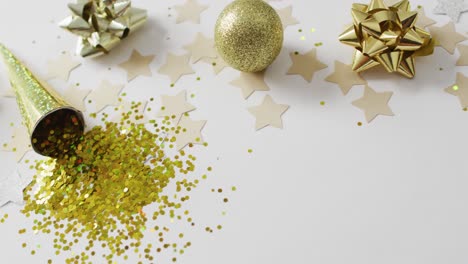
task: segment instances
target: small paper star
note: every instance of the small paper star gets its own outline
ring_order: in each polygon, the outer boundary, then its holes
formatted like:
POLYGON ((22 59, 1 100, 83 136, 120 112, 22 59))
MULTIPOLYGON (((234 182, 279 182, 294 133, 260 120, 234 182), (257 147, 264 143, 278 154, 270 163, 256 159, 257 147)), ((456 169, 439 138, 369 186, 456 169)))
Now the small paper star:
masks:
POLYGON ((9 88, 11 89, 9 89, 6 91, 0 94, 0 96, 7 98, 16 98, 16 95, 14 91, 12 90, 14 89, 9 88))
POLYGON ((462 108, 464 108, 468 107, 468 77, 465 76, 461 73, 457 73, 457 79, 456 84, 446 88, 445 91, 448 93, 458 97, 460 102, 462 106, 462 108))
POLYGON ((326 81, 338 84, 342 91, 345 96, 354 85, 363 85, 368 83, 360 76, 360 74, 352 70, 352 65, 347 65, 341 62, 335 60, 335 71, 325 79, 326 81))
POLYGON ((461 13, 468 11, 468 6, 465 2, 465 0, 438 0, 438 5, 435 7, 434 12, 436 14, 445 14, 449 16, 453 22, 458 22, 460 17, 461 13))
POLYGON ((205 120, 197 121, 192 120, 190 117, 183 115, 180 120, 178 126, 182 130, 177 134, 175 134, 175 131, 170 132, 169 136, 172 137, 174 136, 176 139, 175 143, 179 151, 190 144, 203 144, 203 139, 201 134, 201 130, 205 127, 206 121, 205 120))
POLYGON ((72 71, 81 65, 81 63, 77 61, 74 61, 72 56, 70 54, 66 53, 62 53, 56 60, 50 60, 48 63, 48 73, 46 77, 47 81, 48 80, 56 78, 62 79, 64 81, 68 81, 71 70, 72 71))
POLYGON ((67 89, 66 89, 63 95, 64 98, 70 105, 74 107, 78 110, 82 112, 86 112, 84 111, 86 110, 84 101, 91 91, 90 89, 79 89, 75 84, 67 89))
POLYGON ((289 6, 282 9, 277 10, 277 12, 281 19, 283 26, 283 28, 285 28, 289 26, 299 24, 299 22, 296 18, 292 16, 292 6, 289 6))
POLYGON ((24 202, 23 191, 29 183, 25 180, 21 178, 17 170, 7 176, 7 178, 0 182, 0 208, 10 203, 23 204, 24 202))
POLYGON ((22 125, 17 127, 13 128, 13 133, 11 138, 11 142, 6 145, 2 146, 2 150, 4 151, 13 152, 15 153, 15 158, 17 162, 21 162, 21 161, 26 154, 27 153, 32 150, 32 148, 30 138, 27 129, 22 125))
POLYGON ((206 38, 203 34, 199 33, 198 33, 195 39, 191 44, 184 46, 184 47, 187 51, 191 52, 192 63, 196 63, 197 62, 203 58, 215 58, 217 57, 217 53, 215 48, 214 41, 213 39, 206 38))
POLYGON ((127 81, 129 82, 138 76, 142 75, 143 76, 151 77, 152 75, 149 65, 154 59, 156 57, 153 55, 146 56, 142 56, 137 50, 133 50, 132 54, 128 60, 118 65, 122 68, 127 72, 127 81))
POLYGON ((230 66, 221 58, 218 54, 216 58, 204 58, 201 60, 212 65, 213 66, 213 70, 216 75, 218 74, 224 69, 230 66))
POLYGON ((104 80, 97 89, 93 90, 88 96, 87 99, 93 101, 96 108, 95 112, 99 112, 103 110, 106 106, 113 105, 117 105, 118 101, 119 95, 124 86, 119 84, 115 85, 111 84, 108 80, 104 80))
POLYGON ((175 8, 178 13, 177 20, 176 18, 176 23, 181 23, 187 21, 191 21, 197 24, 201 23, 200 22, 200 16, 202 12, 206 10, 208 6, 198 4, 195 0, 188 0, 182 5, 176 5, 175 8))
POLYGON ((269 125, 278 128, 283 128, 282 115, 287 111, 289 107, 288 105, 276 104, 269 95, 266 95, 263 101, 260 105, 249 108, 248 110, 251 114, 255 116, 256 120, 255 130, 259 130, 269 125))
POLYGON ((369 123, 375 119, 378 115, 395 116, 391 109, 388 105, 388 103, 392 96, 394 92, 384 92, 380 93, 376 92, 368 86, 366 84, 363 97, 351 103, 355 106, 361 109, 365 114, 367 122, 369 123))
POLYGON ((179 56, 169 53, 167 56, 167 60, 165 64, 160 68, 158 72, 162 74, 166 75, 170 78, 172 83, 173 83, 177 82, 180 78, 181 76, 195 73, 195 71, 190 67, 189 63, 191 55, 187 54, 179 56))
POLYGON ((115 108, 114 110, 116 111, 113 118, 111 120, 112 122, 116 122, 117 124, 122 118, 122 114, 126 114, 131 111, 135 115, 131 115, 128 120, 133 124, 142 124, 147 123, 148 119, 146 115, 145 116, 145 111, 147 104, 147 102, 141 102, 143 103, 137 102, 131 102, 124 100, 122 100, 115 108))
POLYGON ((186 100, 186 93, 187 92, 183 91, 178 94, 174 96, 162 95, 161 96, 162 105, 161 110, 157 113, 156 117, 175 117, 173 120, 176 125, 183 114, 192 111, 196 109, 193 105, 189 104, 186 100))
POLYGON ((422 28, 425 28, 430 26, 436 23, 436 21, 426 16, 425 11, 423 7, 421 7, 417 9, 418 15, 418 19, 416 23, 416 25, 422 28))
POLYGON ((304 55, 293 53, 290 54, 291 59, 293 64, 289 69, 287 73, 289 75, 301 75, 306 81, 311 82, 315 72, 319 71, 328 67, 316 58, 316 49, 312 49, 312 50, 305 54, 304 55))
POLYGON ((459 66, 468 66, 468 45, 460 45, 459 44, 458 49, 460 53, 460 57, 459 60, 458 60, 456 65, 459 66))
POLYGON ((230 82, 230 84, 235 86, 241 88, 242 94, 244 98, 245 99, 246 99, 256 91, 269 91, 270 89, 266 83, 265 82, 264 78, 265 72, 263 71, 264 72, 251 73, 241 72, 239 78, 236 79, 230 82))
POLYGON ((434 26, 430 27, 430 31, 434 38, 438 43, 439 46, 441 46, 451 54, 453 54, 455 50, 458 43, 463 41, 466 40, 466 37, 456 32, 455 26, 453 22, 451 22, 442 27, 436 27, 434 26))

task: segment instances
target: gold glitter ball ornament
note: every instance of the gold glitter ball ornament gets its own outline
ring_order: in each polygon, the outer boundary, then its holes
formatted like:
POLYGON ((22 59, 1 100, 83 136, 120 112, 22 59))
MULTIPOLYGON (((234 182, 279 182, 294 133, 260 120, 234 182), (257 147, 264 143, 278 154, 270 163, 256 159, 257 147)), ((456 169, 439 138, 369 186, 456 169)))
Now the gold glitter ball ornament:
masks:
POLYGON ((230 4, 223 10, 218 19, 215 28, 215 42, 217 50, 221 56, 230 66, 241 71, 248 72, 256 72, 261 71, 268 67, 276 58, 279 54, 281 50, 283 42, 283 27, 280 17, 272 7, 262 0, 236 0, 230 4))

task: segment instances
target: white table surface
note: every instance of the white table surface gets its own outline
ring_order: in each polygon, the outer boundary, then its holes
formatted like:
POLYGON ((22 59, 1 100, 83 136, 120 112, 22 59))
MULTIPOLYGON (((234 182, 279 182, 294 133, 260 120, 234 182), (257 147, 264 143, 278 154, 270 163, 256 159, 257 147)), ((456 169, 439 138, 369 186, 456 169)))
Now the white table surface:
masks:
MULTIPOLYGON (((394 117, 379 117, 368 125, 361 110, 350 103, 362 96, 363 86, 355 86, 345 97, 337 85, 323 80, 334 70, 334 60, 351 63, 352 49, 339 43, 336 37, 351 20, 349 12, 352 0, 307 1, 287 0, 271 2, 276 8, 293 5, 293 14, 301 23, 286 29, 284 47, 279 57, 267 71, 266 80, 272 91, 257 92, 247 100, 243 99, 239 89, 229 84, 239 74, 230 68, 215 76, 210 65, 202 63, 193 65, 197 74, 183 77, 172 89, 167 77, 157 73, 168 52, 183 53, 182 47, 191 42, 198 31, 211 37, 217 16, 228 1, 198 0, 210 6, 201 16, 201 24, 175 23, 176 10, 167 8, 184 2, 180 0, 134 0, 134 6, 149 9, 150 20, 144 29, 132 36, 105 58, 82 60, 83 65, 72 73, 68 83, 56 80, 50 82, 59 92, 79 81, 80 87, 94 89, 104 79, 126 84, 125 72, 116 65, 127 59, 134 47, 144 54, 157 54, 152 65, 153 77, 139 77, 125 86, 129 98, 140 100, 186 90, 197 95, 187 100, 198 108, 192 117, 209 120, 202 134, 210 146, 199 155, 200 163, 213 164, 215 171, 207 183, 193 194, 190 209, 200 222, 208 225, 223 224, 223 230, 214 234, 188 229, 193 246, 179 259, 179 263, 230 264, 248 263, 345 264, 468 264, 468 112, 462 111, 457 98, 442 90, 455 82, 456 71, 468 75, 468 67, 454 67, 459 54, 451 55, 439 47, 433 56, 417 59, 417 76, 412 80, 378 71, 362 75, 376 91, 394 91, 390 106, 395 113, 394 117), (277 102, 291 106, 283 117, 284 129, 267 128, 258 132, 254 130, 254 118, 246 109, 259 103, 267 93, 277 102), (289 53, 295 51, 306 52, 317 42, 324 42, 318 49, 318 58, 330 66, 316 74, 311 84, 299 77, 285 74, 290 65, 289 53), (229 194, 230 203, 224 206, 210 188, 237 186, 238 191, 229 194), (220 216, 225 209, 227 216, 220 216)), ((63 51, 74 51, 76 38, 58 27, 56 23, 69 14, 65 2, 59 0, 37 1, 22 0, 12 1, 1 0, 3 4, 0 19, 0 41, 10 48, 40 76, 46 74, 47 61, 55 58, 63 51)), ((18 236, 18 229, 32 225, 19 211, 22 206, 11 204, 0 209, 0 216, 7 212, 10 216, 6 224, 0 225, 0 263, 46 263, 51 256, 60 264, 65 255, 55 258, 50 236, 29 234, 24 237, 18 236), (41 246, 34 257, 20 247, 23 242, 41 246)), ((0 97, 0 142, 8 141, 11 135, 10 121, 19 124, 21 119, 14 100, 0 97)), ((18 168, 13 153, 0 152, 1 179, 18 168)), ((447 16, 432 15, 436 0, 414 0, 412 6, 423 5, 428 16, 438 21, 437 27, 450 21, 447 16)), ((457 26, 459 32, 466 35, 468 28, 468 14, 463 14, 457 26)), ((0 93, 9 89, 6 71, 0 73, 0 93)), ((19 166, 23 177, 28 177, 26 170, 19 166)), ((162 257, 159 263, 170 263, 162 257)), ((127 263, 137 263, 133 257, 127 263)))

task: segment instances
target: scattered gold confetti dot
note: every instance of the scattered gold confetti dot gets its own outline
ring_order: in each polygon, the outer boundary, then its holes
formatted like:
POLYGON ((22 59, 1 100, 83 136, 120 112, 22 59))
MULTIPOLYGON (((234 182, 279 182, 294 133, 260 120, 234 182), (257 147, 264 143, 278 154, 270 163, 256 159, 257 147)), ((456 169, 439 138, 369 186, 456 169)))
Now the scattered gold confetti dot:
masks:
MULTIPOLYGON (((154 257, 151 253, 152 244, 143 244, 143 238, 147 232, 147 226, 150 219, 157 222, 160 216, 170 216, 170 222, 182 221, 195 225, 189 211, 184 205, 190 198, 190 192, 196 188, 200 182, 200 178, 207 179, 206 174, 195 177, 196 165, 196 157, 184 150, 179 151, 174 155, 166 153, 161 145, 169 139, 157 132, 169 131, 171 124, 170 119, 163 121, 163 127, 156 123, 152 132, 143 124, 136 124, 131 121, 133 116, 139 114, 137 109, 133 107, 131 111, 123 115, 121 120, 116 123, 108 122, 108 114, 102 113, 104 125, 91 128, 69 149, 54 159, 37 160, 33 166, 36 172, 32 182, 24 191, 25 206, 22 212, 26 217, 34 215, 32 233, 52 234, 54 238, 52 243, 56 256, 66 251, 69 256, 64 262, 69 263, 88 263, 89 256, 97 256, 95 248, 105 248, 107 253, 102 254, 102 258, 112 264, 117 257, 129 258, 126 253, 134 252, 151 263, 154 257), (178 194, 172 198, 167 195, 168 189, 174 185, 178 194), (87 244, 82 252, 74 252, 82 242, 87 244), (157 208, 151 212, 147 205, 158 204, 157 208)), ((165 245, 155 249, 158 253, 168 248, 176 254, 180 254, 182 245, 170 242, 166 235, 171 231, 166 227, 157 225, 149 231, 161 230, 157 240, 165 245)), ((27 229, 19 229, 18 234, 25 234, 27 229)), ((177 233, 180 239, 184 237, 184 233, 177 233)), ((51 131, 50 135, 55 136, 57 131, 51 131)), ((187 242, 183 247, 186 248, 192 244, 187 242)), ((212 167, 208 167, 207 171, 212 171, 212 167)), ((133 101, 131 105, 139 105, 133 101)))
POLYGON ((358 122, 357 124, 358 126, 362 126, 363 125, 362 122, 358 122))
POLYGON ((455 85, 452 87, 454 91, 458 91, 459 90, 459 86, 457 85, 455 85))

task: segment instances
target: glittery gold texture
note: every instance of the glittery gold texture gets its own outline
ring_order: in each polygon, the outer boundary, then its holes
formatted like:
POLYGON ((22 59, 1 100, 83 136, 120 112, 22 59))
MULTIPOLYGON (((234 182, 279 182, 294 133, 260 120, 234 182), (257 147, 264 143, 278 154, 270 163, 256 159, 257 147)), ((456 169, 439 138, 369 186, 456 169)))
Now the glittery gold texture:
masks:
POLYGON ((383 0, 371 0, 370 5, 360 4, 353 4, 351 11, 354 23, 339 36, 339 40, 343 43, 351 46, 356 49, 353 63, 353 70, 359 72, 367 70, 381 64, 388 72, 397 72, 408 78, 413 78, 415 75, 415 57, 429 55, 433 53, 434 45, 434 41, 429 33, 416 25, 418 17, 418 12, 410 10, 410 4, 408 0, 403 0, 388 7, 384 4, 383 0))
POLYGON ((283 28, 281 20, 279 16, 273 8, 262 0, 236 0, 230 4, 223 10, 218 19, 215 28, 215 42, 217 50, 223 59, 232 67, 245 72, 255 72, 262 71, 273 62, 280 52, 283 44, 283 28))
MULTIPOLYGON (((132 102, 131 110, 122 114, 117 123, 106 121, 104 126, 96 126, 84 134, 81 140, 70 152, 55 159, 49 159, 37 162, 35 167, 37 172, 32 183, 25 190, 25 206, 22 212, 27 216, 34 216, 33 233, 52 233, 55 237, 53 244, 57 255, 64 253, 68 256, 73 252, 78 254, 68 258, 66 263, 88 263, 91 259, 96 259, 96 248, 102 253, 102 259, 98 263, 113 263, 117 260, 127 260, 130 254, 134 253, 144 255, 145 263, 152 263, 158 253, 183 254, 184 250, 191 246, 191 242, 184 238, 184 234, 179 232, 176 240, 171 240, 171 231, 178 231, 161 224, 159 220, 169 218, 171 222, 180 221, 196 226, 186 203, 191 199, 190 192, 198 187, 202 179, 206 179, 206 174, 197 174, 196 158, 189 150, 172 153, 168 151, 176 140, 176 136, 170 137, 160 136, 178 128, 172 126, 170 118, 165 118, 162 124, 152 120, 146 125, 130 121, 138 118, 143 114, 138 111, 141 102, 132 102), (145 244, 142 240, 149 230, 153 243, 145 244), (74 251, 82 249, 83 242, 87 242, 83 252, 74 251)), ((24 234, 30 232, 24 229, 19 232, 24 234)), ((210 173, 213 169, 209 167, 205 170, 210 173)), ((173 261, 178 261, 174 256, 173 261)))
POLYGON ((76 4, 67 5, 73 14, 60 22, 60 26, 79 36, 77 48, 77 53, 84 57, 102 55, 107 53, 121 42, 127 36, 143 26, 147 20, 147 11, 142 9, 131 7, 131 0, 77 0, 76 4))
POLYGON ((11 85, 16 94, 17 102, 23 118, 23 121, 27 128, 30 136, 33 149, 39 154, 47 156, 55 156, 59 152, 67 149, 74 139, 82 135, 84 128, 84 122, 81 112, 73 108, 61 98, 49 87, 38 79, 4 46, 0 44, 0 53, 8 70, 11 85))

